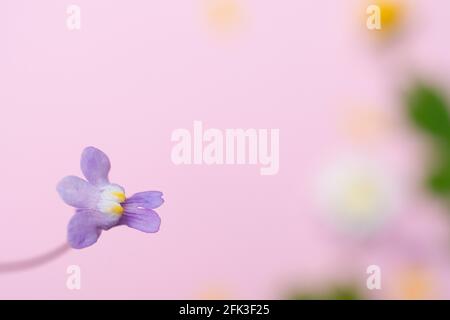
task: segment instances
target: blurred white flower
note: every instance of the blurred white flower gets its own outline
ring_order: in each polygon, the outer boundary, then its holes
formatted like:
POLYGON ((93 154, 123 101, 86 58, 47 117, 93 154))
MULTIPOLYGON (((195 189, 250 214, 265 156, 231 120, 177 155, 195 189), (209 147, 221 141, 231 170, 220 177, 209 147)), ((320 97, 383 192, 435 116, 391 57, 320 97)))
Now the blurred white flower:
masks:
POLYGON ((318 203, 327 220, 331 222, 339 230, 358 235, 367 235, 378 229, 392 214, 395 209, 395 203, 397 190, 394 186, 393 177, 387 173, 385 169, 376 166, 366 160, 357 158, 348 158, 334 162, 331 166, 327 166, 319 175, 317 193, 317 197, 318 203))

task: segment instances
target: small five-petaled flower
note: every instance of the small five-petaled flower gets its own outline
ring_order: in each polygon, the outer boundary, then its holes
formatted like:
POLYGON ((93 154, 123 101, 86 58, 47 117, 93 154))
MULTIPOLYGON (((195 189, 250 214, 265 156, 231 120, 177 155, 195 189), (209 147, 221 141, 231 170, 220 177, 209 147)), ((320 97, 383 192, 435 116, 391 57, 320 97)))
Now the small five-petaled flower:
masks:
POLYGON ((87 147, 83 152, 81 158, 81 169, 87 181, 75 176, 67 176, 60 181, 57 187, 57 191, 65 203, 76 208, 76 213, 71 219, 68 226, 68 241, 72 248, 80 249, 93 245, 97 240, 103 230, 108 230, 115 226, 124 225, 148 233, 153 233, 159 230, 161 220, 157 213, 153 210, 163 204, 162 193, 158 191, 141 192, 127 198, 123 187, 109 182, 108 175, 111 167, 109 159, 102 151, 93 147, 87 147))

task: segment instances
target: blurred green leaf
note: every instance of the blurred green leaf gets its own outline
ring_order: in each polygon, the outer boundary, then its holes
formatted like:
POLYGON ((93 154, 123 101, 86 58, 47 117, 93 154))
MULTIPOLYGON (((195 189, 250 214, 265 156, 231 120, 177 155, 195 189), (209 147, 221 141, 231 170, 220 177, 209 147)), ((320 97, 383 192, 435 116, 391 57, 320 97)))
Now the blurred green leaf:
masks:
POLYGON ((329 291, 323 292, 316 292, 302 291, 292 292, 288 297, 288 299, 297 300, 359 300, 363 299, 363 298, 355 286, 347 285, 341 285, 332 287, 329 291))
POLYGON ((432 168, 426 182, 429 189, 435 194, 440 195, 447 196, 450 192, 450 159, 446 159, 446 160, 432 168))
POLYGON ((433 138, 432 151, 435 157, 434 161, 430 168, 426 178, 426 186, 433 194, 443 197, 448 197, 450 194, 450 106, 446 101, 444 93, 437 88, 422 83, 417 85, 408 93, 407 98, 408 115, 413 124, 419 129, 433 138))
POLYGON ((426 85, 420 84, 415 86, 413 90, 408 94, 407 99, 409 117, 416 126, 425 132, 436 138, 447 140, 450 140, 450 118, 448 106, 442 93, 437 89, 426 85))

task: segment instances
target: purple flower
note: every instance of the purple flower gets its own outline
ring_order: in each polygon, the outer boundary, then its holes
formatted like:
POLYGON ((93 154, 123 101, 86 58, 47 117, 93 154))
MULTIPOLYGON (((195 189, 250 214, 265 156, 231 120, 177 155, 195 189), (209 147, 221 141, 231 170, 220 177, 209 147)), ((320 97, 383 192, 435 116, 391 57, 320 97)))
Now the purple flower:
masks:
POLYGON ((156 233, 159 229, 161 220, 157 213, 153 210, 163 204, 162 193, 158 191, 150 191, 137 193, 127 199, 124 190, 121 186, 109 182, 108 175, 111 167, 109 159, 102 151, 93 147, 87 147, 83 152, 81 158, 81 169, 87 181, 75 176, 67 176, 60 181, 57 187, 57 191, 65 203, 76 208, 76 212, 68 224, 68 242, 74 249, 79 249, 94 245, 103 230, 108 230, 113 227, 123 225, 148 233, 156 233))

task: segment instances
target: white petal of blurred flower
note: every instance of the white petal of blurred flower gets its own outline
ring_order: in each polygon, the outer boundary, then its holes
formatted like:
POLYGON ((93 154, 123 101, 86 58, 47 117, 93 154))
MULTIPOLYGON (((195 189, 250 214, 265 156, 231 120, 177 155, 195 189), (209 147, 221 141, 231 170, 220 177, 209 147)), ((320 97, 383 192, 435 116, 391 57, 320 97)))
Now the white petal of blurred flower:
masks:
POLYGON ((319 175, 317 193, 317 197, 318 203, 327 220, 331 222, 338 230, 358 235, 365 235, 370 234, 378 229, 395 210, 398 189, 395 186, 393 176, 388 174, 385 169, 375 165, 369 161, 364 159, 349 157, 335 162, 325 168, 319 175))

